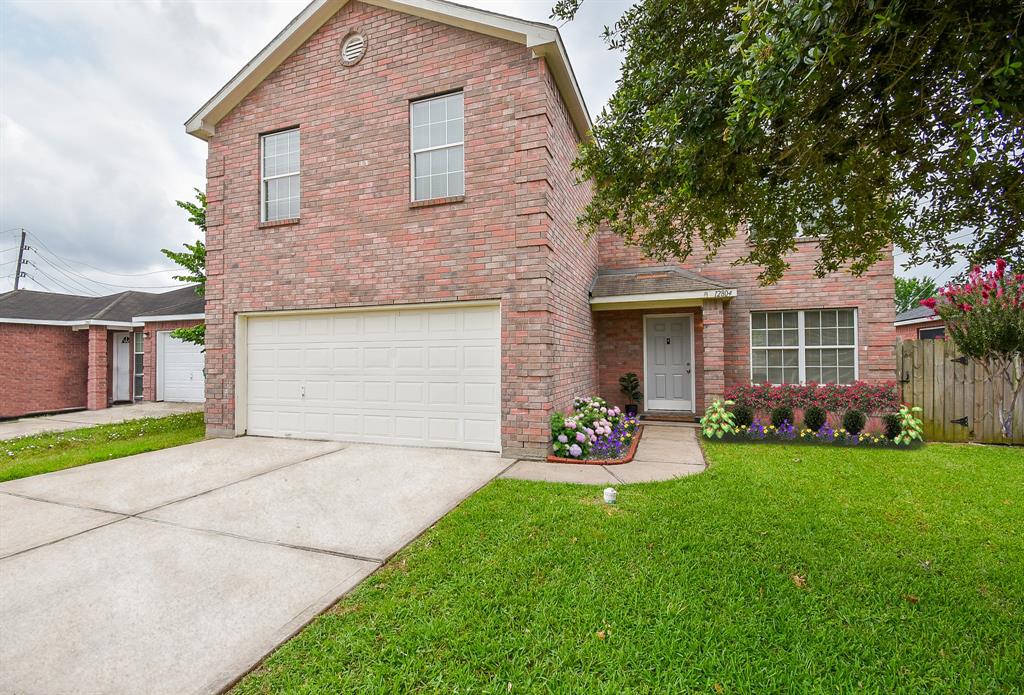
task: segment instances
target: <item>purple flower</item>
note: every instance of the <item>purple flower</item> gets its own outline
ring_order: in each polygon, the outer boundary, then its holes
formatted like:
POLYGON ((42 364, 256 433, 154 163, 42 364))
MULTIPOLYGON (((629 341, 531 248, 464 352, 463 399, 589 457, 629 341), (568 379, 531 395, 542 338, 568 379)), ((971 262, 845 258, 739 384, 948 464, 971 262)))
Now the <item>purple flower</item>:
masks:
POLYGON ((576 441, 582 443, 582 442, 586 441, 587 437, 586 436, 583 432, 577 432, 576 435, 576 441))
POLYGON ((565 426, 570 429, 575 429, 576 427, 576 422, 573 420, 568 419, 564 421, 565 426))
POLYGON ((562 443, 567 443, 568 439, 566 435, 561 433, 558 437, 558 441, 562 443))
POLYGON ((569 449, 569 452, 572 457, 578 457, 582 454, 582 450, 580 446, 576 444, 572 444, 569 449))

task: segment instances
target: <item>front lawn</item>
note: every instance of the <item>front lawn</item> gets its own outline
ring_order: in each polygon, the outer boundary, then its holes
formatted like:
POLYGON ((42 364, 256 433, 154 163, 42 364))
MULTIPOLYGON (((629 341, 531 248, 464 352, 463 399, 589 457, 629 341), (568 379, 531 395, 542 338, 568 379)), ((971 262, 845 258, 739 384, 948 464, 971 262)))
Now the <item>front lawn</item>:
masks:
POLYGON ((190 443, 203 439, 205 432, 203 414, 199 412, 174 415, 160 418, 147 418, 120 423, 45 434, 0 441, 0 481, 6 481, 91 463, 190 443))
POLYGON ((933 444, 915 451, 863 450, 708 443, 709 471, 673 482, 621 487, 614 508, 598 503, 599 488, 499 480, 475 495, 271 657, 236 688, 241 693, 312 692, 732 692, 1020 692, 1024 684, 1024 463, 1021 449, 933 444))

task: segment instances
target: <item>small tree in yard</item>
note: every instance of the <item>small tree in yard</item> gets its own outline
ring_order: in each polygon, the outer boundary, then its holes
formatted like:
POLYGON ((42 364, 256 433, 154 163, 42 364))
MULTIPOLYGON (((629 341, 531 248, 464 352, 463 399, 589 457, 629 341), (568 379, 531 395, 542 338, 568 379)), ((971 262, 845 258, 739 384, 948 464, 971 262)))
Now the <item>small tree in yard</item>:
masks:
MULTIPOLYGON (((194 244, 184 243, 185 251, 172 251, 168 249, 161 249, 162 253, 185 270, 184 274, 173 276, 175 280, 197 284, 196 291, 199 296, 204 296, 206 279, 205 270, 206 251, 204 241, 198 239, 194 244)), ((195 189, 197 203, 186 201, 176 201, 177 206, 188 212, 188 220, 200 228, 205 238, 206 226, 206 196, 200 189, 195 189)), ((187 342, 193 343, 201 346, 205 344, 205 322, 192 327, 180 328, 171 332, 173 336, 187 342)))
POLYGON ((965 284, 959 285, 950 284, 939 290, 939 299, 931 298, 923 300, 921 304, 935 310, 945 323, 947 336, 951 338, 959 351, 980 363, 989 379, 997 386, 1005 381, 1011 384, 1010 396, 1006 396, 1002 388, 998 408, 998 416, 1003 436, 1011 438, 1014 415, 1024 384, 1024 273, 1012 273, 1006 261, 999 259, 992 270, 984 271, 977 267, 970 273, 965 284))

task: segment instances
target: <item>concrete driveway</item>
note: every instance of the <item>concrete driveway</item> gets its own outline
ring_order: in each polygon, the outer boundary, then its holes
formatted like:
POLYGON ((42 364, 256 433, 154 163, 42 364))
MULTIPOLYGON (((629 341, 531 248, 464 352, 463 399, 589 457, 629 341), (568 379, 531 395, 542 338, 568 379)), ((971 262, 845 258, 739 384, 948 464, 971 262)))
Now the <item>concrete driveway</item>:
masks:
POLYGON ((64 431, 151 417, 163 417, 176 414, 201 411, 204 405, 200 403, 182 403, 162 402, 141 402, 132 404, 118 405, 98 410, 84 410, 10 420, 0 421, 0 440, 47 432, 64 431))
POLYGON ((232 440, 212 440, 0 484, 0 693, 171 693, 216 692, 227 686, 429 526, 507 466, 496 454, 246 437, 232 440))

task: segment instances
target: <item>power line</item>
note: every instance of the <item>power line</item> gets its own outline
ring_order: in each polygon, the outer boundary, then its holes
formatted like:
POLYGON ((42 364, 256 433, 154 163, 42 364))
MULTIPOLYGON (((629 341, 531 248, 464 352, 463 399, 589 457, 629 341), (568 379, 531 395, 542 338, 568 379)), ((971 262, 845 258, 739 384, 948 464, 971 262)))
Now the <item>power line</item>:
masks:
POLYGON ((68 259, 58 254, 48 247, 36 234, 31 232, 27 233, 36 241, 37 241, 46 249, 48 253, 57 258, 66 262, 85 266, 106 274, 119 277, 139 277, 164 273, 175 272, 178 268, 170 268, 142 273, 125 274, 115 273, 84 262, 68 259))
MULTIPOLYGON (((89 295, 94 295, 97 289, 73 278, 63 269, 55 265, 47 258, 41 255, 37 255, 39 260, 47 263, 51 269, 58 273, 62 274, 66 282, 76 288, 75 293, 83 293, 89 295)), ((39 267, 33 263, 34 266, 39 267)))
MULTIPOLYGON (((30 247, 38 256, 47 262, 54 268, 64 273, 93 283, 99 286, 120 289, 140 289, 138 285, 123 285, 101 281, 94 279, 72 270, 68 262, 64 261, 59 265, 49 258, 39 249, 35 247, 30 247)), ((186 282, 171 285, 149 286, 141 289, 151 290, 154 289, 174 289, 188 286, 186 282)), ((47 253, 56 257, 50 250, 47 253)))
POLYGON ((46 278, 62 289, 71 294, 77 294, 77 290, 69 288, 69 287, 44 271, 44 270, 34 263, 28 261, 36 270, 46 278))
POLYGON ((30 279, 31 280, 38 285, 48 292, 52 292, 54 291, 38 280, 30 274, 26 273, 25 275, 26 279, 30 279))

